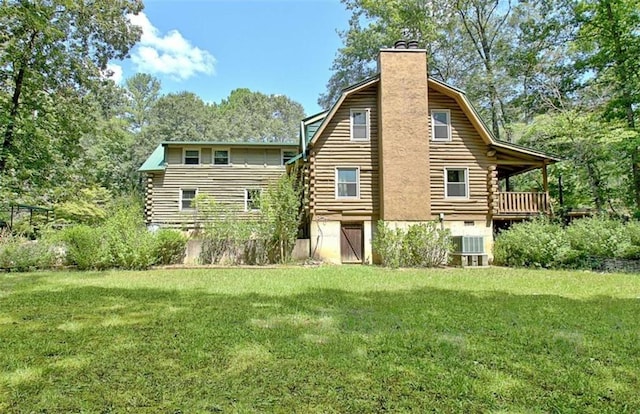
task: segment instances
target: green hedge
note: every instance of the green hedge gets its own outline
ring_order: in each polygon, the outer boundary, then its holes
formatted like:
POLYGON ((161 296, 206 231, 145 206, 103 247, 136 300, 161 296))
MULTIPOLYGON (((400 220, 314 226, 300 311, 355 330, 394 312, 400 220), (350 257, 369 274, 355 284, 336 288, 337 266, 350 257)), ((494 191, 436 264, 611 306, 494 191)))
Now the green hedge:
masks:
POLYGON ((389 227, 383 220, 377 222, 376 232, 373 241, 373 250, 380 258, 382 265, 389 267, 436 267, 444 264, 451 249, 451 238, 448 230, 441 230, 436 222, 432 222, 410 225, 406 229, 389 227))
POLYGON ((502 265, 516 267, 551 268, 594 269, 600 268, 605 259, 640 259, 640 223, 634 221, 626 223, 606 217, 593 217, 575 220, 568 227, 543 218, 516 224, 509 229, 500 233, 497 237, 494 246, 494 263, 502 265))

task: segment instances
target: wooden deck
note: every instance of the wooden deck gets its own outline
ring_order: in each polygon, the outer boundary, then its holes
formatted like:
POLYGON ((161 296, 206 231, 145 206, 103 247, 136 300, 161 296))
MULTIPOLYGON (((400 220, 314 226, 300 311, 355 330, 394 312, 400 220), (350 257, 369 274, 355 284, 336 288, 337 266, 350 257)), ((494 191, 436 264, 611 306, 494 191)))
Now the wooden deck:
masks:
POLYGON ((514 219, 525 218, 542 214, 547 214, 550 212, 548 196, 546 193, 538 192, 500 192, 498 195, 498 209, 494 213, 494 218, 514 219))

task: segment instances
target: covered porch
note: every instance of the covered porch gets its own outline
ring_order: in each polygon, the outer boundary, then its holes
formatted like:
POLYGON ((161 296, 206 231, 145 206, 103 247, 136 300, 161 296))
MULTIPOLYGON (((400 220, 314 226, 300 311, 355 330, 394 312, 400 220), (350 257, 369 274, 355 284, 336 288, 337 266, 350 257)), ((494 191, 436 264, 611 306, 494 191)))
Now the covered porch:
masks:
POLYGON ((547 167, 561 159, 510 143, 498 143, 490 150, 488 155, 495 157, 496 163, 490 170, 491 179, 490 198, 490 210, 494 219, 503 220, 519 220, 542 214, 551 214, 547 167), (512 191, 511 178, 520 174, 540 168, 542 177, 542 189, 538 191, 512 191))

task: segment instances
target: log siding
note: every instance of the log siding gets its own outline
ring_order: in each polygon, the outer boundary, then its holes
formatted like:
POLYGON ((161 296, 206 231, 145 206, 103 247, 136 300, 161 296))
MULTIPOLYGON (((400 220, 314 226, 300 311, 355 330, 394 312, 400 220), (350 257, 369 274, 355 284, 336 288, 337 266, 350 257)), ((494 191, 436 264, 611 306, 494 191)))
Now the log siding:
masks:
POLYGON ((345 215, 371 216, 379 214, 378 138, 377 85, 373 85, 348 97, 342 104, 313 147, 309 161, 309 204, 311 216, 338 217, 345 215), (344 198, 336 197, 336 168, 359 168, 359 198, 344 198), (351 140, 351 109, 369 110, 369 140, 351 140))
MULTIPOLYGON (((496 157, 488 156, 488 146, 483 140, 455 100, 429 87, 429 112, 446 109, 450 111, 450 123, 451 141, 430 140, 431 207, 433 216, 437 218, 440 213, 450 216, 463 218, 477 216, 487 217, 489 213, 490 190, 497 185, 496 177, 488 174, 490 167, 496 163, 496 157), (445 175, 446 168, 468 168, 468 181, 469 193, 467 199, 445 198, 445 175)), ((432 131, 431 117, 429 117, 429 130, 432 131)))

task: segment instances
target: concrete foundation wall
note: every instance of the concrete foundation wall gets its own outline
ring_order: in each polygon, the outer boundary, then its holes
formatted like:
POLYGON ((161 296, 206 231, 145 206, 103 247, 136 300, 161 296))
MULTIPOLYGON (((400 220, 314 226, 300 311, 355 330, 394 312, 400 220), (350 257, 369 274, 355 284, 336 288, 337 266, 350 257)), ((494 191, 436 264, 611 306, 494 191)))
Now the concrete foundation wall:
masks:
POLYGON ((324 220, 322 221, 312 221, 310 227, 311 258, 331 263, 341 264, 340 238, 341 226, 341 221, 334 221, 324 220))

